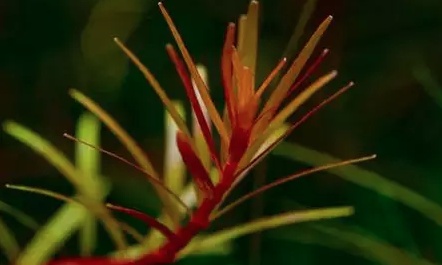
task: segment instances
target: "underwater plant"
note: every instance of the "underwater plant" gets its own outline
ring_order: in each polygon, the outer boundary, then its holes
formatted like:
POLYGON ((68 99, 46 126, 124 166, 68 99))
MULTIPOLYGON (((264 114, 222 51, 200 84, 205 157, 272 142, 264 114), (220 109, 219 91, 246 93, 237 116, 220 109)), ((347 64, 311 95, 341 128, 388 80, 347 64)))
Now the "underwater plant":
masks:
MULTIPOLYGON (((239 21, 238 34, 234 23, 228 24, 221 60, 221 71, 225 105, 223 111, 219 112, 210 96, 207 84, 203 79, 170 16, 161 1, 158 5, 170 29, 180 51, 181 57, 172 45, 167 45, 166 50, 180 77, 201 133, 202 142, 207 149, 208 157, 197 145, 196 135, 191 132, 173 102, 167 95, 154 76, 126 46, 116 38, 115 42, 141 71, 160 98, 177 127, 176 138, 176 145, 186 168, 193 180, 197 200, 194 207, 189 207, 177 193, 163 183, 149 161, 143 158, 142 151, 126 134, 102 109, 89 98, 78 91, 71 89, 71 96, 100 118, 126 145, 138 164, 133 164, 123 158, 110 154, 144 172, 154 187, 164 206, 164 218, 155 218, 136 210, 108 203, 104 210, 99 201, 80 200, 80 198, 68 198, 51 193, 40 191, 40 193, 68 201, 76 201, 98 211, 97 216, 101 218, 107 218, 109 231, 114 233, 115 238, 121 238, 120 230, 112 230, 119 224, 108 216, 108 209, 127 214, 141 220, 164 237, 164 241, 157 247, 151 250, 145 250, 136 257, 124 257, 124 240, 120 240, 119 247, 123 249, 123 254, 117 257, 86 257, 64 258, 48 261, 47 265, 131 265, 168 264, 174 262, 199 234, 210 226, 212 222, 244 201, 274 187, 308 174, 363 161, 374 159, 374 155, 333 163, 302 171, 283 178, 262 187, 226 206, 222 206, 224 200, 253 167, 267 155, 287 136, 316 112, 353 86, 352 82, 340 89, 309 111, 297 121, 287 126, 286 122, 292 114, 316 92, 336 77, 337 71, 331 71, 316 80, 299 92, 301 86, 320 64, 328 52, 325 48, 309 67, 304 68, 332 19, 331 15, 322 22, 293 62, 289 66, 286 58, 282 59, 260 85, 256 86, 255 74, 257 62, 258 18, 258 1, 251 1, 247 15, 242 16, 239 21), (272 82, 279 79, 273 91, 268 91, 272 82), (264 93, 270 93, 269 99, 264 99, 264 93), (273 136, 282 130, 278 137, 273 136), (210 128, 213 123, 214 131, 210 128)), ((290 213, 255 221, 265 227, 273 227, 301 219, 310 220, 339 217, 350 215, 354 209, 350 207, 339 207, 330 209, 305 211, 298 216, 290 213)), ((89 145, 80 139, 73 140, 89 145)), ((94 146, 104 153, 110 153, 94 146)), ((254 231, 249 227, 243 229, 254 231)))

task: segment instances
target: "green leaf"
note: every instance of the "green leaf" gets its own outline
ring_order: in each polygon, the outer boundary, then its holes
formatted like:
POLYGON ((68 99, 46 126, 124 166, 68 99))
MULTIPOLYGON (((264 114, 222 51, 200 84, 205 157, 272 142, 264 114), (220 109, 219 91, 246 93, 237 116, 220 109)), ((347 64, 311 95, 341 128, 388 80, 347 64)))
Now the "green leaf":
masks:
POLYGON ((50 163, 70 182, 75 186, 75 188, 81 191, 86 192, 88 189, 81 180, 81 178, 75 168, 62 152, 57 149, 50 143, 29 129, 19 124, 12 121, 6 121, 3 125, 4 131, 21 142, 30 147, 34 151, 46 159, 50 163))
POLYGON ((274 236, 280 239, 285 239, 291 241, 297 241, 308 244, 312 244, 347 252, 350 254, 359 256, 380 264, 391 265, 436 265, 428 260, 423 259, 372 236, 356 227, 344 226, 340 227, 336 226, 332 226, 310 225, 310 227, 315 230, 305 229, 294 231, 286 231, 283 233, 279 233, 274 236))
POLYGON ((4 250, 3 251, 8 260, 8 261, 12 262, 18 255, 20 251, 19 246, 16 240, 14 235, 12 233, 8 228, 4 222, 0 219, 0 248, 4 250))
POLYGON ((291 59, 298 50, 299 42, 300 39, 303 34, 308 22, 314 11, 316 6, 317 0, 307 0, 304 5, 302 11, 292 35, 289 40, 284 52, 284 57, 291 59))
MULTIPOLYGON (((403 186, 377 174, 354 165, 350 165, 344 168, 334 168, 327 171, 348 181, 376 192, 401 203, 419 212, 426 217, 440 225, 442 225, 442 207, 436 203, 430 200, 408 188, 403 186)), ((302 146, 294 143, 282 143, 275 149, 274 154, 280 155, 285 157, 311 165, 316 166, 324 164, 334 163, 340 160, 331 156, 302 146)))
POLYGON ((300 211, 296 211, 280 214, 274 216, 261 218, 257 220, 241 225, 236 226, 207 236, 202 236, 198 239, 193 240, 181 253, 181 255, 185 255, 208 248, 213 248, 218 245, 232 240, 238 237, 256 232, 291 224, 310 221, 350 216, 353 212, 353 207, 337 207, 335 208, 331 208, 300 211))
MULTIPOLYGON (((98 201, 102 201, 103 194, 107 194, 105 185, 99 174, 100 166, 100 152, 77 141, 76 145, 75 158, 76 164, 83 176, 83 182, 89 190, 88 194, 94 199, 98 201)), ((79 119, 77 126, 76 137, 95 146, 99 146, 100 139, 100 121, 93 115, 89 113, 84 113, 79 119)), ((84 220, 80 229, 80 253, 84 256, 88 256, 92 254, 96 246, 97 228, 97 223, 95 218, 92 214, 88 213, 84 220)))
POLYGON ((433 99, 440 108, 442 108, 442 89, 435 79, 431 74, 430 70, 426 65, 420 64, 413 69, 413 74, 416 79, 420 82, 424 90, 429 96, 433 98, 433 99))
MULTIPOLYGON (((47 141, 35 133, 21 125, 11 121, 7 121, 3 125, 5 131, 18 140, 27 145, 37 153, 41 155, 66 177, 75 187, 77 191, 89 205, 92 212, 98 212, 106 228, 119 249, 124 249, 126 245, 124 236, 117 222, 112 216, 106 207, 98 201, 93 200, 90 196, 89 189, 82 181, 82 177, 71 162, 58 150, 47 141)), ((67 239, 83 220, 88 211, 82 207, 77 205, 71 206, 67 205, 60 209, 57 214, 53 216, 51 220, 39 230, 32 240, 22 252, 16 263, 26 265, 35 265, 43 263, 61 247, 63 242, 67 239)))
POLYGON ((2 211, 10 215, 16 219, 19 222, 25 226, 33 230, 36 230, 39 226, 37 222, 31 217, 25 213, 19 210, 4 202, 0 201, 0 211, 2 211))
POLYGON ((78 61, 77 65, 80 76, 79 80, 91 80, 91 75, 94 82, 94 89, 101 88, 104 92, 109 94, 118 95, 115 90, 120 88, 128 70, 128 61, 114 44, 112 39, 115 35, 124 40, 128 39, 144 18, 145 13, 149 10, 153 3, 148 0, 133 0, 129 1, 123 0, 102 0, 100 1, 94 1, 95 4, 90 11, 87 23, 81 34, 81 54, 75 57, 78 61))
POLYGON ((364 255, 381 263, 393 265, 399 264, 404 265, 426 265, 435 264, 415 256, 415 255, 375 238, 350 227, 342 228, 338 228, 323 226, 318 226, 315 228, 335 239, 350 243, 363 251, 364 255))
MULTIPOLYGON (((70 95, 77 101, 99 118, 120 141, 126 148, 141 167, 152 177, 156 179, 160 179, 149 158, 135 141, 110 115, 92 100, 77 90, 70 90, 70 95)), ((165 192, 161 186, 148 178, 151 183, 157 192, 164 205, 166 211, 171 218, 177 225, 179 222, 179 213, 178 205, 172 199, 169 194, 165 192)))

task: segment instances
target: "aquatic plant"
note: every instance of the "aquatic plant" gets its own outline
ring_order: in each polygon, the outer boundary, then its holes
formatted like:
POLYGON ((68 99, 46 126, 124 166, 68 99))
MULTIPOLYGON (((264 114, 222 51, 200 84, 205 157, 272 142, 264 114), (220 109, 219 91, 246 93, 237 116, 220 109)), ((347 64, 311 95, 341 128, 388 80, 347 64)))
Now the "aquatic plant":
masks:
MULTIPOLYGON (((262 187, 226 206, 222 206, 224 200, 253 167, 267 155, 288 135, 316 112, 353 86, 353 81, 337 91, 305 114, 297 121, 287 126, 288 118, 316 92, 336 77, 337 71, 332 71, 320 77, 301 91, 301 87, 316 69, 328 53, 327 49, 323 50, 308 68, 304 68, 332 19, 331 15, 322 22, 295 59, 289 65, 286 57, 281 60, 258 87, 255 78, 258 44, 258 1, 251 1, 247 14, 239 19, 238 34, 234 23, 228 24, 221 59, 221 72, 225 106, 219 113, 210 95, 208 88, 167 11, 161 2, 159 7, 170 29, 180 51, 180 56, 171 43, 166 46, 167 52, 178 73, 184 87, 199 129, 200 135, 191 132, 176 106, 147 67, 116 37, 115 42, 140 70, 158 95, 176 126, 176 146, 186 168, 192 178, 196 199, 194 207, 189 207, 176 192, 161 181, 158 173, 142 150, 117 122, 91 99, 77 90, 70 90, 71 96, 99 118, 124 144, 138 164, 133 163, 77 138, 65 135, 78 142, 110 155, 142 171, 154 187, 163 204, 164 214, 159 218, 152 217, 136 210, 117 205, 101 203, 101 196, 91 195, 91 191, 74 176, 79 173, 66 161, 52 160, 76 187, 80 194, 73 198, 45 190, 20 186, 9 186, 13 188, 39 193, 69 202, 82 204, 105 223, 107 229, 121 251, 117 257, 87 257, 65 258, 49 261, 48 265, 89 264, 108 265, 169 264, 198 244, 204 244, 241 234, 301 221, 340 217, 350 215, 354 209, 350 207, 342 207, 286 213, 257 220, 244 226, 221 232, 203 240, 197 238, 212 222, 242 202, 274 187, 308 174, 372 159, 374 155, 333 163, 302 171, 283 178, 262 187), (141 220, 164 238, 158 246, 148 250, 142 242, 140 247, 142 251, 130 258, 121 231, 122 225, 111 216, 110 210, 124 213, 141 220), (265 92, 270 94, 268 99, 264 98, 265 92), (66 172, 61 164, 68 165, 66 172)), ((5 128, 22 141, 32 146, 30 139, 36 137, 10 122, 5 128)), ((53 157, 60 155, 53 151, 53 157)))

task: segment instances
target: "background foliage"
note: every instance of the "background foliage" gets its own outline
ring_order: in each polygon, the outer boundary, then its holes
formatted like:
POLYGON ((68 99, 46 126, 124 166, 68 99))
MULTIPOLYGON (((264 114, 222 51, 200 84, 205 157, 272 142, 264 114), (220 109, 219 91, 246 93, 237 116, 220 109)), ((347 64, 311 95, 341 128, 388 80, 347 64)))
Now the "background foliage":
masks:
MULTIPOLYGON (((356 87, 324 110, 295 132, 289 140, 341 158, 349 158, 377 152, 378 158, 362 166, 411 189, 442 205, 441 189, 442 131, 441 85, 442 62, 442 2, 438 0, 371 1, 317 0, 315 9, 301 38, 301 44, 326 15, 332 14, 336 18, 319 46, 331 48, 331 53, 317 74, 333 68, 339 69, 339 79, 311 101, 311 106, 339 85, 351 80, 356 81, 356 87)), ((164 135, 163 106, 135 67, 129 63, 113 42, 112 37, 117 36, 124 40, 153 71, 172 98, 184 99, 184 92, 164 50, 164 44, 173 41, 154 2, 147 0, 1 1, 0 8, 0 120, 14 119, 38 132, 73 158, 75 145, 61 136, 65 132, 73 133, 83 108, 68 96, 67 88, 75 87, 97 100, 151 155, 157 168, 162 168, 164 135)), ((422 214, 378 193, 329 174, 321 173, 301 179, 278 188, 230 213, 214 225, 221 227, 303 206, 314 207, 353 205, 356 209, 355 215, 340 222, 324 222, 324 227, 305 224, 282 228, 236 240, 231 253, 220 257, 213 255, 185 259, 181 264, 200 264, 317 264, 330 261, 363 264, 401 264, 400 253, 388 252, 386 258, 374 260, 355 243, 355 233, 365 237, 356 241, 375 253, 380 240, 403 249, 415 256, 442 263, 442 235, 440 226, 426 218, 422 214)), ((218 64, 226 24, 245 11, 248 1, 170 0, 165 3, 173 16, 193 56, 209 68, 209 82, 216 99, 222 100, 218 64)), ((68 183, 44 160, 3 132, 0 136, 0 183, 17 183, 49 188, 64 193, 72 192, 68 183)), ((289 0, 262 0, 262 9, 258 75, 262 76, 270 70, 282 53, 295 27, 305 2, 289 0)), ((158 211, 158 201, 147 182, 137 172, 106 157, 102 162, 103 173, 114 184, 108 200, 135 207, 153 214, 158 211)), ((296 162, 280 156, 272 156, 258 167, 235 194, 240 194, 263 182, 268 182, 305 167, 303 160, 296 162)), ((0 188, 0 199, 26 212, 42 224, 61 203, 46 198, 0 188)), ((33 233, 2 212, 2 220, 14 231, 20 244, 27 241, 33 233)), ((126 152, 109 131, 101 130, 101 145, 126 157, 126 152)), ((74 237, 59 254, 71 255, 79 251, 74 237)), ((112 246, 104 232, 97 253, 105 253, 112 246)))

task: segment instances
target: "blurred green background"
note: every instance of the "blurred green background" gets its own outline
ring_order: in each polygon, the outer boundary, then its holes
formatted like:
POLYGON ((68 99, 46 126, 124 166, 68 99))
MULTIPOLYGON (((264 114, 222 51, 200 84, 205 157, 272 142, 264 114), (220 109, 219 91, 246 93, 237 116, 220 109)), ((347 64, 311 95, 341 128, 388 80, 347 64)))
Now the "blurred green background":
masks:
MULTIPOLYGON (((309 107, 352 79, 357 85, 292 134, 288 139, 343 159, 376 153, 378 158, 361 166, 411 189, 442 205, 442 100, 442 79, 442 0, 368 1, 318 0, 298 45, 302 46, 319 23, 330 13, 335 19, 318 47, 332 50, 314 77, 333 69, 339 69, 339 78, 308 102, 309 107)), ((116 118, 150 155, 157 167, 162 168, 164 136, 163 106, 137 69, 126 58, 113 42, 112 37, 120 37, 152 71, 172 98, 184 100, 184 90, 164 50, 165 43, 174 42, 155 2, 150 0, 5 0, 0 2, 0 120, 13 119, 38 132, 70 156, 74 155, 74 144, 62 136, 63 132, 73 133, 76 121, 84 109, 68 96, 67 90, 74 87, 91 97, 116 118)), ((326 173, 320 173, 290 183, 271 191, 225 216, 214 225, 219 227, 240 223, 257 217, 294 209, 302 205, 310 207, 354 205, 357 213, 341 222, 324 220, 324 224, 354 225, 369 235, 435 263, 442 263, 442 228, 418 213, 395 201, 326 173)), ((332 263, 359 264, 414 264, 395 259, 386 262, 370 260, 352 242, 341 248, 330 248, 336 236, 319 232, 307 224, 300 224, 236 239, 232 253, 222 256, 210 255, 186 258, 180 264, 317 264, 332 263), (311 244, 314 240, 323 244, 311 244)), ((195 60, 209 69, 209 85, 217 103, 222 104, 219 62, 226 25, 247 10, 248 0, 191 0, 187 1, 169 0, 165 2, 195 60)), ((257 76, 260 81, 281 57, 307 1, 281 0, 261 0, 259 59, 257 76)), ((69 193, 72 189, 53 167, 25 146, 1 132, 0 137, 0 183, 21 183, 69 193)), ((108 200, 137 207, 151 213, 158 213, 158 201, 143 177, 132 169, 105 156, 102 166, 105 174, 115 184, 108 200)), ((283 157, 273 155, 257 167, 235 193, 235 196, 307 166, 283 157)), ((60 203, 51 199, 0 188, 0 199, 20 208, 42 223, 56 210, 60 203)), ((102 147, 127 157, 127 153, 110 132, 102 130, 102 147)), ((23 244, 33 235, 5 214, 4 218, 23 244)), ((77 253, 76 244, 70 241, 60 254, 71 255, 77 253)), ((100 242, 98 254, 106 253, 112 246, 107 239, 100 242)))

